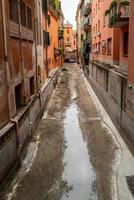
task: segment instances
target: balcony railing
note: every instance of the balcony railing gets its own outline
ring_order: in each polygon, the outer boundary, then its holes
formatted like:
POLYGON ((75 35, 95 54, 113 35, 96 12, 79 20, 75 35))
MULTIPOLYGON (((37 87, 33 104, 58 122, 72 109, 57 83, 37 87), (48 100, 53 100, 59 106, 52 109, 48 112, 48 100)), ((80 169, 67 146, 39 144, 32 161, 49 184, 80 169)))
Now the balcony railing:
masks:
POLYGON ((87 3, 85 7, 84 14, 85 18, 86 17, 91 13, 91 3, 87 3))
POLYGON ((49 0, 48 3, 49 1, 49 5, 54 11, 57 16, 60 17, 61 13, 61 2, 58 0, 49 0))
POLYGON ((106 13, 104 14, 108 15, 109 19, 109 27, 112 28, 119 28, 123 26, 128 24, 129 23, 130 7, 130 2, 128 1, 123 1, 120 3, 114 3, 114 5, 110 6, 110 9, 106 11, 106 13))

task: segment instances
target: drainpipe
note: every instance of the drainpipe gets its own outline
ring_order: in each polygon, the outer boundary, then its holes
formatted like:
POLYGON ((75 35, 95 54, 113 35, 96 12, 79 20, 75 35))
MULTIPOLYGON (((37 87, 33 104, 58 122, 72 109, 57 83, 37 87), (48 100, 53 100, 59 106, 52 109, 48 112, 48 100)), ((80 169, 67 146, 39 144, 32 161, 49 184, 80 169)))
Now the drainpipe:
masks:
MULTIPOLYGON (((48 79, 48 45, 47 44, 45 45, 46 49, 46 75, 48 79)), ((47 33, 48 29, 48 23, 47 18, 48 12, 46 12, 45 15, 45 30, 47 33)))
POLYGON ((40 89, 38 79, 39 74, 38 67, 38 55, 37 42, 37 38, 38 24, 38 13, 37 6, 36 2, 37 4, 36 0, 34 2, 34 32, 35 46, 35 60, 36 74, 36 83, 37 93, 40 93, 40 89))
POLYGON ((8 82, 10 79, 10 77, 8 71, 9 67, 8 56, 7 39, 6 23, 6 17, 5 17, 7 13, 5 13, 5 0, 3 0, 1 1, 2 5, 2 24, 3 28, 2 26, 3 33, 3 37, 4 41, 3 40, 4 46, 4 55, 5 69, 5 73, 6 81, 7 91, 8 107, 9 117, 11 114, 9 103, 9 86, 8 82))
POLYGON ((35 30, 34 28, 35 32, 35 59, 36 73, 36 82, 37 94, 39 92, 40 88, 39 89, 38 78, 38 57, 37 44, 37 32, 38 24, 38 20, 37 17, 34 21, 35 30))

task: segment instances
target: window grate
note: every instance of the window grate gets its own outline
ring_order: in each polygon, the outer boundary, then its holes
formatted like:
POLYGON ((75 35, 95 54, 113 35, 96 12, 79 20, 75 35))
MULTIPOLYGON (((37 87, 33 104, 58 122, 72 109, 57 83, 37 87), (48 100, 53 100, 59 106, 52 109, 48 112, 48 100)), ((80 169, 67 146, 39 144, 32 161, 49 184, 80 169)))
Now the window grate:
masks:
POLYGON ((18 2, 15 0, 9 0, 9 8, 10 20, 15 21, 13 22, 19 23, 19 19, 18 10, 18 2))

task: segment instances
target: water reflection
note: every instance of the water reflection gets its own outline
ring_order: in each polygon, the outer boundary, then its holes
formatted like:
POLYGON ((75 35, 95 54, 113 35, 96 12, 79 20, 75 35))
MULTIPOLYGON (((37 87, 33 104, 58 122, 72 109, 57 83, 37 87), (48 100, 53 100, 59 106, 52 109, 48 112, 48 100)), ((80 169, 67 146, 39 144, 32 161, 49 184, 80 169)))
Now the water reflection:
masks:
POLYGON ((65 166, 64 169, 63 176, 63 180, 68 183, 67 184, 69 189, 67 193, 66 193, 62 196, 61 200, 67 200, 65 199, 74 200, 95 200, 97 199, 96 188, 96 176, 92 166, 88 152, 87 145, 85 141, 84 141, 82 137, 82 133, 79 125, 77 105, 76 104, 72 104, 67 110, 66 114, 65 123, 65 138, 66 148, 65 150, 63 162, 65 166))

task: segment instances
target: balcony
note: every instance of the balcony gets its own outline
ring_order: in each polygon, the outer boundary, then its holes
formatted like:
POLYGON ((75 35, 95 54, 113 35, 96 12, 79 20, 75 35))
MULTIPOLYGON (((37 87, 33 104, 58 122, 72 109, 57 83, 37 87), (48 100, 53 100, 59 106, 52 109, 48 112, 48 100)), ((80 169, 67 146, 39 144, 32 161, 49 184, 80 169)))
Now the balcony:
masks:
POLYGON ((48 1, 49 3, 49 7, 52 12, 53 12, 53 14, 59 18, 61 14, 61 5, 60 1, 54 0, 50 0, 48 1))
POLYGON ((115 0, 113 5, 111 2, 111 5, 109 9, 109 11, 108 9, 105 13, 105 15, 108 15, 109 19, 109 24, 108 24, 110 28, 120 28, 128 24, 129 23, 130 7, 130 2, 128 1, 123 1, 120 3, 116 3, 115 0))
POLYGON ((91 13, 91 3, 87 3, 85 7, 84 14, 85 18, 86 17, 91 13))
POLYGON ((86 32, 90 32, 91 30, 91 21, 89 17, 85 22, 83 28, 84 31, 86 32))

